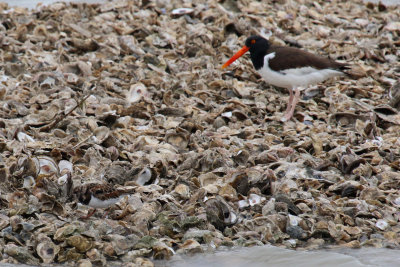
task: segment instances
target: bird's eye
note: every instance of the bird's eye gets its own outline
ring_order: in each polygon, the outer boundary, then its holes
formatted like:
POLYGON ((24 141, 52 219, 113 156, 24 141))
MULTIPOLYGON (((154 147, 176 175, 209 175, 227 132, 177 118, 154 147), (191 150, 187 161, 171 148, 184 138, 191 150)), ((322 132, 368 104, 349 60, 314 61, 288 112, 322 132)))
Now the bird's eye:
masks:
POLYGON ((253 39, 252 41, 251 39, 251 44, 255 44, 256 42, 257 41, 253 39))

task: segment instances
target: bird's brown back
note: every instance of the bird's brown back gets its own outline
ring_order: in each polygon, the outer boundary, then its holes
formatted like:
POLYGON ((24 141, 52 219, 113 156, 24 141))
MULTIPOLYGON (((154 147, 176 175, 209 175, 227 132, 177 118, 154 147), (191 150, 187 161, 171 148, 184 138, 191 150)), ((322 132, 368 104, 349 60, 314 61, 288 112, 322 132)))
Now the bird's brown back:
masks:
POLYGON ((272 70, 277 71, 281 71, 287 69, 300 68, 306 66, 312 67, 318 69, 325 69, 327 68, 337 70, 342 70, 346 68, 346 64, 339 63, 331 59, 310 53, 306 51, 296 48, 292 47, 272 46, 268 49, 268 54, 275 52, 275 56, 269 60, 269 66, 272 70))

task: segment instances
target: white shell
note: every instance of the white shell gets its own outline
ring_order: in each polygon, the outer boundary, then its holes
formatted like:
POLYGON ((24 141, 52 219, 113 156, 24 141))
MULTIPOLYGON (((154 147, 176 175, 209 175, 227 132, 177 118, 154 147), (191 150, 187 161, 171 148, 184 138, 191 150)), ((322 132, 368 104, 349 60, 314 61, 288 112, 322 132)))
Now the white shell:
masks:
POLYGON ((242 200, 238 201, 239 210, 240 209, 242 209, 248 207, 250 205, 248 200, 242 200))
POLYGON ((145 85, 141 83, 138 83, 136 84, 131 85, 129 92, 127 93, 126 100, 130 103, 134 103, 140 101, 142 98, 147 96, 149 94, 145 85))
POLYGON ((385 220, 381 219, 379 219, 376 223, 376 227, 380 229, 380 230, 384 230, 388 228, 389 225, 388 224, 385 220))
POLYGON ((301 218, 293 215, 289 214, 289 223, 291 226, 295 226, 299 225, 299 223, 301 220, 301 218))
POLYGON ((249 197, 249 205, 252 206, 259 204, 262 202, 262 197, 256 194, 250 194, 249 197))
POLYGON ((57 182, 60 186, 65 184, 67 182, 68 178, 68 174, 65 174, 63 175, 57 179, 57 182))
POLYGON ((174 15, 183 15, 192 13, 194 10, 191 8, 179 8, 172 10, 171 14, 172 13, 174 15))
POLYGON ((221 114, 222 117, 231 118, 232 117, 232 113, 230 110, 229 112, 225 112, 221 114))
POLYGON ((49 88, 55 85, 56 81, 55 79, 51 77, 47 77, 44 81, 40 83, 40 87, 41 87, 45 86, 49 88))
POLYGON ((46 156, 38 156, 35 158, 34 159, 38 161, 38 164, 40 169, 39 174, 49 174, 54 173, 59 174, 59 171, 57 163, 50 157, 46 156))
POLYGON ((372 140, 372 142, 373 144, 379 146, 377 147, 381 147, 383 144, 383 138, 379 136, 376 137, 376 138, 372 140))
POLYGON ((66 160, 61 160, 58 165, 60 172, 63 172, 63 170, 68 171, 70 173, 72 173, 73 169, 73 164, 70 162, 66 160))
POLYGON ((23 132, 18 132, 17 137, 17 139, 21 142, 25 141, 26 142, 35 142, 35 140, 30 136, 23 132))
POLYGON ((400 207, 400 197, 397 197, 393 202, 395 205, 399 205, 400 207))
POLYGON ((291 239, 287 240, 287 242, 288 243, 293 247, 295 247, 297 243, 295 239, 291 239))
POLYGON ((110 130, 108 127, 104 126, 99 126, 101 127, 96 128, 93 133, 92 139, 96 144, 100 144, 106 140, 109 136, 110 134, 110 130))
POLYGON ((24 176, 23 188, 29 188, 33 187, 36 183, 35 184, 35 179, 31 176, 26 176, 25 178, 24 176))

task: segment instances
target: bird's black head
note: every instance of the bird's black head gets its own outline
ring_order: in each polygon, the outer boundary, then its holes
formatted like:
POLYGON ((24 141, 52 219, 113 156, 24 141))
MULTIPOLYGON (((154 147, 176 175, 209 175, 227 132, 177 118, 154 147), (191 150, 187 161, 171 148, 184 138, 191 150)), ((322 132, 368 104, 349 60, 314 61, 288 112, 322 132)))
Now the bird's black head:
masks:
POLYGON ((269 47, 269 41, 262 37, 257 35, 253 35, 253 36, 248 37, 245 42, 245 45, 250 48, 250 50, 249 48, 250 53, 256 53, 259 51, 266 51, 269 47))
POLYGON ((264 62, 264 58, 268 51, 269 47, 269 41, 264 38, 260 36, 252 36, 248 38, 247 38, 245 42, 245 46, 244 46, 233 56, 222 66, 222 70, 228 66, 248 51, 250 51, 250 53, 251 59, 256 70, 258 70, 263 67, 264 62))
POLYGON ((83 204, 88 205, 91 199, 91 194, 89 191, 87 186, 83 185, 84 186, 79 186, 74 188, 73 192, 73 196, 74 200, 77 200, 83 204))
POLYGON ((251 36, 246 39, 245 44, 249 49, 251 59, 256 70, 261 69, 264 63, 264 56, 266 55, 270 45, 267 39, 264 38, 260 36, 254 35, 255 36, 251 36))

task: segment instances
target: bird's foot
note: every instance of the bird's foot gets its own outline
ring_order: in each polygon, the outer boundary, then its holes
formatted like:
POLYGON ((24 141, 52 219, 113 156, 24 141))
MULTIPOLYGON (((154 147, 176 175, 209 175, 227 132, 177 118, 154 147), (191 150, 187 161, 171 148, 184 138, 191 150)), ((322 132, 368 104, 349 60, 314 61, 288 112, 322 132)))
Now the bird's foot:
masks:
POLYGON ((110 209, 106 209, 106 210, 102 218, 102 219, 106 219, 110 211, 110 209))
POLYGON ((282 122, 286 122, 290 120, 292 118, 293 114, 294 113, 288 112, 290 113, 285 113, 285 115, 279 120, 282 122))
POLYGON ((92 209, 91 212, 90 210, 86 216, 80 217, 80 219, 85 220, 89 219, 96 211, 96 209, 92 209))

